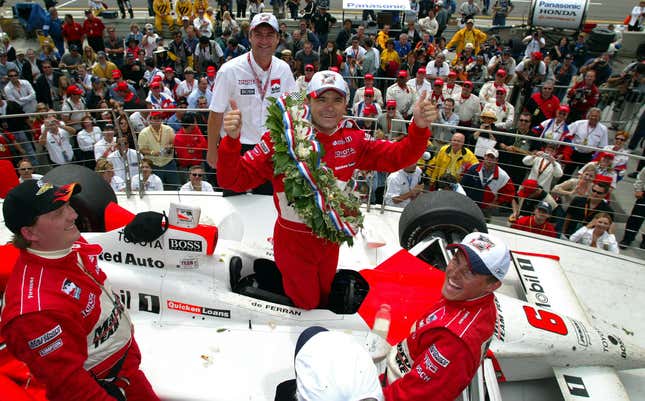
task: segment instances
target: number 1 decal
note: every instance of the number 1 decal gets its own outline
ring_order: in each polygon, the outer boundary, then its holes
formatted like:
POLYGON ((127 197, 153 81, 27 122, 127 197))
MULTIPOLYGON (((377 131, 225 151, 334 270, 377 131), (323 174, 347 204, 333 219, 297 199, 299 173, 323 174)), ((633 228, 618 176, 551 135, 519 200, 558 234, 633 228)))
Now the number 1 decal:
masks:
POLYGON ((548 311, 527 306, 522 306, 527 317, 528 322, 534 327, 546 331, 562 335, 568 335, 568 330, 564 321, 561 317, 554 313, 548 311))
POLYGON ((139 311, 143 311, 158 314, 160 313, 160 306, 159 297, 155 295, 146 294, 142 293, 139 293, 139 311))

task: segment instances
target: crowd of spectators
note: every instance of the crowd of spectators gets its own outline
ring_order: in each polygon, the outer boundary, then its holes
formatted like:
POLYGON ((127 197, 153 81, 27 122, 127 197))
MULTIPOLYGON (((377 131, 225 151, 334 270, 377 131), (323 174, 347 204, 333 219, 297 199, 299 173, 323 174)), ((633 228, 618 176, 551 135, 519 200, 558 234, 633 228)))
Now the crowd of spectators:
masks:
MULTIPOLYGON (((415 100, 424 93, 439 105, 441 115, 424 159, 389 178, 380 172, 373 175, 373 200, 403 207, 423 190, 459 188, 479 204, 486 216, 505 213, 514 227, 543 227, 546 214, 554 227, 543 232, 567 236, 589 223, 595 239, 606 218, 595 214, 605 212, 613 222, 610 193, 626 172, 627 156, 621 155, 631 134, 620 129, 612 140, 608 128, 619 128, 628 114, 636 112, 643 99, 645 64, 633 62, 621 72, 613 71, 610 51, 594 58, 588 54, 584 36, 571 43, 567 37, 550 44, 539 28, 522 39, 505 43, 475 27, 474 16, 490 11, 499 25, 513 8, 509 0, 497 0, 492 4, 424 2, 403 15, 392 14, 393 26, 371 29, 369 13, 358 27, 350 20, 336 21, 323 1, 308 0, 300 8, 296 2, 272 2, 274 14, 299 20, 295 31, 281 21, 276 56, 289 64, 299 90, 303 90, 316 70, 329 69, 341 73, 350 89, 347 113, 356 117, 360 126, 377 138, 397 139, 405 134, 415 100), (601 108, 612 106, 614 119, 610 127, 600 122, 601 108), (600 90, 603 85, 617 88, 621 96, 605 97, 600 90), (453 35, 444 35, 454 13, 459 27, 453 35), (338 35, 330 36, 331 27, 342 25, 338 35)), ((74 162, 97 170, 115 190, 164 189, 211 191, 217 187, 216 174, 204 161, 207 147, 206 126, 216 75, 222 64, 250 50, 248 17, 262 11, 262 1, 237 1, 237 14, 232 12, 233 5, 222 1, 216 11, 205 1, 176 1, 173 18, 169 0, 153 0, 150 10, 155 24, 133 25, 125 36, 118 35, 115 26, 105 25, 97 12, 88 11, 82 24, 67 14, 62 21, 53 7, 50 11, 51 22, 39 36, 41 50, 15 50, 7 41, 0 48, 0 86, 5 98, 0 105, 4 114, 50 112, 32 117, 22 116, 3 120, 4 132, 0 137, 0 156, 13 159, 23 180, 22 167, 44 173, 51 167, 74 162)), ((132 15, 127 2, 119 2, 121 16, 132 15)))

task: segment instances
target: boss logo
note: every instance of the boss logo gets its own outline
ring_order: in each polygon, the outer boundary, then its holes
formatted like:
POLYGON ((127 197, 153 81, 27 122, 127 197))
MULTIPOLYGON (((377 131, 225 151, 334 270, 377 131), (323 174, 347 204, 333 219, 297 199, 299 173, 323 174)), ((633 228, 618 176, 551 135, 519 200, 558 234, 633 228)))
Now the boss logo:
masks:
POLYGON ((169 250, 185 251, 198 252, 202 252, 202 242, 198 240, 191 240, 175 239, 169 238, 169 250))

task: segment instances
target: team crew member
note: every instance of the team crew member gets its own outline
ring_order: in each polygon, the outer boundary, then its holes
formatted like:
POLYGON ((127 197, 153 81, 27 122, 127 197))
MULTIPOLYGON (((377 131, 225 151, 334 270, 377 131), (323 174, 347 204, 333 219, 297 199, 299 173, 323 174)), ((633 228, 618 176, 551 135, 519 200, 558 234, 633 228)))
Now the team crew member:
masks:
MULTIPOLYGON (((274 198, 279 216, 274 229, 274 253, 277 266, 282 273, 284 289, 296 306, 309 309, 325 304, 336 272, 339 249, 338 244, 316 237, 291 205, 287 201, 284 191, 283 176, 275 176, 272 158, 273 146, 269 133, 265 134, 259 144, 240 158, 240 129, 244 127, 242 112, 236 109, 235 101, 231 101, 232 110, 224 115, 224 128, 227 136, 222 139, 217 167, 219 185, 238 191, 244 191, 270 179, 275 189, 274 198)), ((324 151, 323 160, 340 182, 347 182, 355 169, 386 171, 394 171, 416 162, 425 150, 430 133, 428 127, 437 117, 436 107, 422 96, 414 107, 414 118, 404 139, 395 143, 383 140, 376 141, 368 140, 353 120, 343 120, 350 90, 340 74, 329 70, 315 73, 307 89, 313 126, 316 131, 316 137, 324 151)))
POLYGON ((8 193, 3 205, 5 224, 14 235, 13 244, 20 249, 20 254, 7 284, 1 318, 1 332, 11 353, 26 364, 37 379, 46 385, 48 401, 93 401, 158 400, 143 372, 139 368, 141 355, 133 334, 133 328, 128 314, 118 296, 114 295, 104 273, 97 264, 97 258, 102 250, 100 246, 85 243, 73 221, 78 217, 69 203, 71 197, 80 191, 80 185, 73 183, 60 187, 38 180, 27 180, 8 193))
POLYGON ((174 23, 174 19, 171 15, 172 8, 171 5, 170 0, 153 0, 153 7, 155 15, 155 27, 156 31, 160 33, 163 32, 163 23, 166 23, 168 25, 168 29, 172 31, 174 23))
POLYGON ((510 264, 510 253, 506 244, 498 238, 484 233, 470 233, 460 243, 449 245, 457 251, 447 266, 442 291, 442 297, 425 316, 414 324, 409 336, 390 350, 387 358, 386 385, 383 389, 386 401, 426 400, 441 401, 452 401, 459 395, 472 379, 484 356, 493 333, 496 317, 493 291, 499 288, 510 264))
MULTIPOLYGON (((251 23, 249 37, 251 44, 251 51, 224 64, 217 75, 210 107, 208 126, 208 162, 214 168, 217 163, 217 152, 224 112, 228 110, 230 100, 234 100, 240 109, 243 119, 244 132, 240 139, 242 152, 252 149, 259 142, 266 129, 264 125, 269 104, 269 97, 279 98, 283 93, 294 91, 296 87, 291 69, 287 63, 273 56, 279 41, 279 27, 276 17, 267 13, 256 14, 251 23)), ((272 193, 271 186, 267 185, 257 191, 268 195, 272 193)))

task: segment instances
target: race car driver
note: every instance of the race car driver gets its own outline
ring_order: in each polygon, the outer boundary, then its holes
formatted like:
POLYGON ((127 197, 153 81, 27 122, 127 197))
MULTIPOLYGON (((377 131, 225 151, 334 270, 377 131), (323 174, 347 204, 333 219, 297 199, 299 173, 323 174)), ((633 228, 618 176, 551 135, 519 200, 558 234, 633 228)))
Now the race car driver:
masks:
POLYGON ((6 225, 14 235, 13 244, 21 251, 7 284, 0 323, 0 334, 5 337, 7 346, 11 353, 26 364, 37 379, 45 384, 49 401, 157 401, 157 397, 139 366, 141 358, 128 314, 119 298, 112 290, 97 262, 97 257, 102 251, 100 246, 88 244, 82 238, 74 222, 78 216, 69 204, 70 198, 82 189, 75 183, 58 187, 40 180, 27 180, 11 190, 4 201, 3 212, 6 225))
POLYGON ((486 233, 470 233, 458 244, 448 245, 457 251, 447 266, 442 291, 442 297, 423 318, 414 323, 409 336, 391 349, 387 357, 384 392, 386 401, 406 401, 419 400, 454 401, 472 379, 486 352, 493 333, 496 317, 493 291, 501 286, 501 281, 509 269, 510 253, 506 244, 500 239, 486 233))
MULTIPOLYGON (((277 266, 281 272, 285 292, 299 308, 312 309, 326 303, 337 266, 339 248, 338 244, 316 237, 288 202, 284 193, 283 176, 274 176, 273 156, 273 145, 269 133, 265 133, 260 142, 254 149, 240 156, 240 143, 239 138, 243 118, 234 101, 231 101, 231 110, 224 115, 224 128, 227 136, 223 138, 219 147, 217 168, 218 182, 222 187, 237 191, 245 191, 271 178, 274 189, 274 198, 279 216, 274 228, 274 253, 277 266)), ((307 88, 307 97, 317 138, 324 151, 323 160, 340 182, 348 182, 355 169, 386 171, 395 171, 416 162, 425 150, 427 141, 430 135, 429 126, 437 117, 436 106, 424 96, 420 97, 414 108, 414 118, 404 139, 396 143, 382 140, 376 141, 368 139, 353 120, 343 119, 349 94, 348 86, 340 74, 332 71, 321 71, 314 74, 307 88)))

